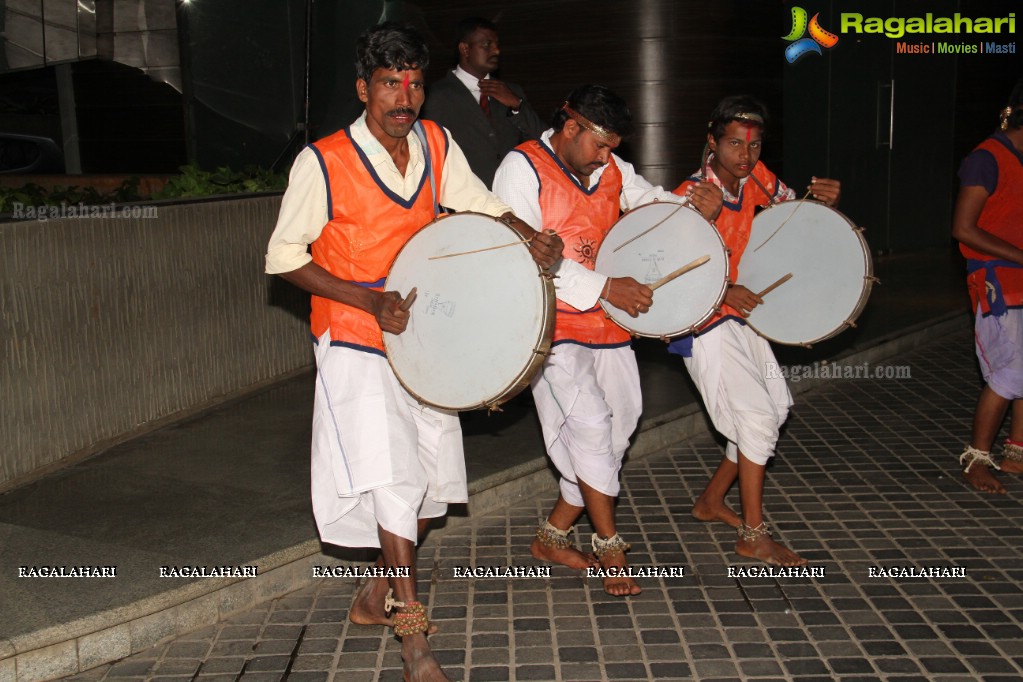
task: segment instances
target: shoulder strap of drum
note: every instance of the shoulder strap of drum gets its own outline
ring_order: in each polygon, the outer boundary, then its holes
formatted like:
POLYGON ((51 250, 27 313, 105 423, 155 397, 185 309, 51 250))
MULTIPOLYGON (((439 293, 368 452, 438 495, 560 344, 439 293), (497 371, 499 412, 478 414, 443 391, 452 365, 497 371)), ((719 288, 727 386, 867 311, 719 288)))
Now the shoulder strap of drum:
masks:
POLYGON ((440 210, 437 198, 437 191, 433 169, 431 151, 422 122, 417 120, 414 125, 413 129, 420 142, 423 149, 424 161, 429 178, 435 218, 439 215, 440 210))

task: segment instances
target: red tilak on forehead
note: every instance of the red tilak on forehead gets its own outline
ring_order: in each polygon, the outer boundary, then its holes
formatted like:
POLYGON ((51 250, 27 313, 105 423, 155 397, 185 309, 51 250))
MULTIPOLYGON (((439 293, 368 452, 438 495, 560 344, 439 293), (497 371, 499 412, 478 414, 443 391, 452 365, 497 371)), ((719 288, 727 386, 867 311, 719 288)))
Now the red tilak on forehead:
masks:
POLYGON ((407 90, 409 86, 410 79, 409 72, 405 70, 405 76, 403 82, 403 88, 407 90))
POLYGON ((752 128, 752 126, 745 126, 746 130, 746 139, 747 143, 749 143, 751 138, 752 128))

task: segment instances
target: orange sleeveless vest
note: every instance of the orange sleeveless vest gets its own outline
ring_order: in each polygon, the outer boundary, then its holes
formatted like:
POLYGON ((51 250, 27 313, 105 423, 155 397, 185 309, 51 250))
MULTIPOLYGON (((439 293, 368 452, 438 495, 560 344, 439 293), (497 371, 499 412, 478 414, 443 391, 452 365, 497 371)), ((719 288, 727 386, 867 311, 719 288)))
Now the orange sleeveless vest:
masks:
MULTIPOLYGON (((435 207, 428 169, 424 169, 418 191, 406 202, 381 183, 365 154, 351 139, 346 128, 311 145, 318 158, 326 179, 329 221, 311 247, 313 261, 338 278, 381 291, 389 269, 399 250, 415 232, 435 218, 435 207)), ((311 299, 311 332, 318 340, 329 328, 332 345, 343 345, 383 355, 382 332, 374 316, 360 309, 314 295, 311 299)), ((429 157, 437 189, 441 186, 441 173, 447 151, 447 139, 442 129, 431 121, 421 121, 426 137, 429 157)))
MULTIPOLYGON (((593 270, 597 253, 605 236, 620 215, 620 197, 622 190, 622 175, 612 157, 596 185, 588 190, 582 188, 551 150, 538 141, 532 140, 518 146, 516 150, 524 155, 536 172, 540 186, 539 203, 544 229, 554 229, 564 242, 563 258, 578 262, 588 269, 593 270)), ((599 305, 585 311, 581 311, 558 299, 553 343, 570 342, 593 347, 621 346, 631 342, 630 334, 610 320, 599 305)))
MULTIPOLYGON (((726 247, 730 250, 729 261, 730 281, 737 282, 739 272, 738 266, 749 240, 753 218, 757 208, 768 204, 772 198, 776 198, 778 194, 777 176, 759 162, 753 169, 753 174, 772 195, 768 197, 757 184, 750 180, 744 183, 740 190, 737 204, 725 201, 715 224, 726 247)), ((702 325, 700 331, 705 331, 727 317, 731 317, 743 320, 743 316, 731 306, 722 305, 721 310, 702 325)), ((676 195, 684 195, 687 188, 699 182, 700 178, 692 175, 673 191, 676 195)))
MULTIPOLYGON (((1018 247, 1023 246, 1023 164, 1013 150, 1008 149, 1000 139, 990 137, 975 148, 988 151, 994 156, 998 169, 998 180, 994 193, 990 195, 984 205, 977 222, 980 228, 1018 247)), ((973 313, 980 305, 982 314, 987 315, 991 310, 991 298, 993 291, 997 289, 1005 307, 1012 308, 1023 307, 1023 269, 1014 267, 989 255, 960 244, 961 253, 970 260, 967 284, 973 313)))

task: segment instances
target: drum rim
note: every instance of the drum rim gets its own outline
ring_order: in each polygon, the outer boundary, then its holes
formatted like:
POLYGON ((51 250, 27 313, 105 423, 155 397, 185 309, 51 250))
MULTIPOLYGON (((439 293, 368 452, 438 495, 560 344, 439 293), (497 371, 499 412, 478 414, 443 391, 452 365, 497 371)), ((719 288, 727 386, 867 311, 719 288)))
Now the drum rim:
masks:
POLYGON ((635 337, 665 339, 691 334, 710 319, 719 311, 728 289, 729 278, 731 269, 728 251, 720 234, 713 222, 708 220, 690 204, 681 204, 674 202, 656 200, 636 207, 622 214, 608 232, 620 221, 633 212, 656 205, 664 205, 683 206, 691 210, 712 229, 713 234, 721 245, 722 252, 725 256, 725 275, 714 305, 701 319, 689 326, 680 330, 659 334, 636 331, 614 317, 612 310, 620 310, 602 299, 598 299, 599 304, 611 321, 635 337))
POLYGON ((768 207, 754 218, 754 222, 761 215, 777 207, 791 205, 798 202, 819 205, 835 213, 847 223, 860 243, 863 257, 865 273, 863 279, 863 286, 860 296, 849 317, 841 324, 829 333, 808 341, 796 342, 778 340, 762 332, 747 319, 746 323, 759 335, 770 342, 793 347, 810 347, 815 344, 831 339, 852 326, 863 312, 874 284, 873 269, 873 263, 868 244, 863 235, 863 230, 856 225, 850 218, 836 208, 829 206, 822 201, 807 199, 797 199, 790 201, 780 202, 768 207))
MULTIPOLYGON (((458 412, 485 408, 492 411, 499 410, 499 406, 514 397, 530 384, 532 378, 550 353, 553 336, 556 312, 555 297, 555 288, 549 272, 545 271, 534 261, 538 277, 541 281, 542 305, 545 311, 529 362, 504 389, 491 399, 465 406, 442 405, 428 400, 420 395, 406 384, 396 369, 388 351, 388 337, 394 335, 382 332, 385 355, 392 372, 402 387, 418 402, 435 408, 458 412)), ((383 290, 390 290, 388 286, 394 264, 417 235, 442 220, 457 216, 475 216, 487 219, 506 228, 522 239, 531 238, 521 228, 498 217, 473 211, 441 214, 412 234, 401 247, 388 267, 388 274, 383 290)))

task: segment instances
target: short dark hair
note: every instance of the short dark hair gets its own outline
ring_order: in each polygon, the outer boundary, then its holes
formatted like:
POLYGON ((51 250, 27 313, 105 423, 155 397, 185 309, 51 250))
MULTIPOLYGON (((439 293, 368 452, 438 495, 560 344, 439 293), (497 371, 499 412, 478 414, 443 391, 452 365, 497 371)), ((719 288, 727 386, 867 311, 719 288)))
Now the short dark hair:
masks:
POLYGON ((355 65, 357 77, 368 82, 378 68, 401 70, 419 69, 425 71, 429 63, 429 53, 425 42, 419 33, 412 26, 390 21, 376 25, 366 30, 357 40, 355 65))
POLYGON ((458 49, 458 45, 464 42, 468 42, 472 34, 479 29, 485 29, 497 32, 498 30, 497 25, 492 21, 476 16, 463 18, 458 24, 456 30, 456 37, 455 48, 458 49))
POLYGON ((763 132, 766 127, 768 116, 767 108, 760 100, 748 95, 735 95, 726 97, 719 102, 711 114, 708 124, 708 131, 715 140, 720 139, 729 123, 738 121, 748 124, 752 123, 759 126, 763 132), (740 117, 741 114, 753 114, 763 118, 763 123, 757 123, 748 119, 740 117))
POLYGON ((1010 113, 1007 119, 1007 126, 1015 129, 1023 127, 1023 78, 1020 78, 1016 83, 1009 98, 1008 104, 1014 111, 1010 113))
MULTIPOLYGON (((605 86, 588 84, 578 87, 570 93, 567 99, 568 107, 595 124, 609 130, 624 139, 633 132, 632 114, 624 100, 605 86)), ((554 113, 551 124, 556 132, 560 132, 568 118, 568 113, 560 106, 554 113)))

